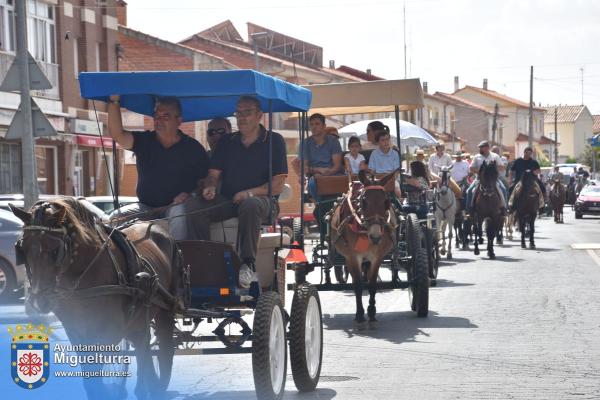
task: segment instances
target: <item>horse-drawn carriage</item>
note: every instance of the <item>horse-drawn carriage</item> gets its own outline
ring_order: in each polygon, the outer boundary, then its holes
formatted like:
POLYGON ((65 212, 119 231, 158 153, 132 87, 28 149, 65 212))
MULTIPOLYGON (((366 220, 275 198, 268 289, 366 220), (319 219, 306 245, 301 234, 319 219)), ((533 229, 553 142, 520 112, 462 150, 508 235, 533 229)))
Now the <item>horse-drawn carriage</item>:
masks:
MULTIPOLYGON (((51 292, 52 303, 44 301, 48 312, 57 301, 62 310, 56 313, 63 323, 72 342, 118 343, 124 337, 132 342, 138 366, 137 396, 143 398, 159 398, 169 384, 174 354, 215 354, 252 353, 252 367, 257 396, 261 399, 277 399, 283 396, 287 374, 288 350, 295 384, 300 391, 314 390, 319 380, 323 345, 320 301, 316 289, 308 283, 296 286, 290 314, 284 309, 285 263, 278 253, 289 241, 282 233, 263 233, 260 238, 256 267, 259 280, 246 289, 237 286, 241 261, 236 251, 237 223, 235 219, 212 225, 210 241, 173 241, 162 226, 167 219, 134 222, 118 227, 104 226, 81 210, 76 203, 59 201, 37 204, 30 212, 14 210, 25 221, 24 236, 18 246, 20 254, 26 257, 33 295, 40 303, 51 292), (80 261, 83 272, 67 292, 56 285, 67 272, 72 273, 80 261), (50 240, 55 251, 32 258, 32 245, 50 240), (92 279, 95 275, 90 267, 103 263, 111 273, 99 283, 92 279), (75 321, 72 315, 78 308, 95 309, 94 314, 75 321), (56 275, 54 281, 45 282, 43 266, 56 275), (216 326, 210 335, 201 328, 212 324, 216 326), (253 314, 252 329, 243 318, 253 314), (129 337, 132 328, 138 333, 129 337)), ((255 96, 260 102, 262 111, 269 112, 269 132, 272 129, 272 112, 305 112, 310 106, 311 94, 307 89, 252 71, 186 71, 180 72, 87 73, 80 74, 81 94, 85 99, 107 101, 110 95, 120 94, 123 108, 145 115, 153 115, 156 96, 175 96, 181 101, 183 121, 194 121, 232 115, 239 97, 243 95, 255 96)), ((123 396, 124 379, 111 387, 86 380, 84 384, 89 398, 109 398, 108 390, 118 389, 117 396, 123 396)))
MULTIPOLYGON (((361 294, 364 288, 368 288, 371 296, 369 311, 370 321, 375 321, 374 294, 379 289, 408 289, 411 309, 421 317, 427 316, 428 312, 430 277, 435 279, 437 275, 437 256, 432 214, 428 212, 420 219, 414 210, 407 209, 394 200, 394 176, 372 176, 362 173, 357 176, 315 176, 316 188, 315 217, 321 226, 319 237, 310 249, 304 235, 304 203, 309 200, 303 194, 300 208, 298 249, 312 253, 312 261, 292 263, 289 267, 295 271, 296 283, 288 285, 291 290, 305 283, 308 274, 317 268, 321 268, 321 282, 312 286, 321 291, 354 290, 357 298, 357 322, 363 322, 361 294), (380 281, 378 271, 380 264, 391 270, 391 280, 380 281), (406 280, 400 279, 399 272, 407 272, 406 280), (332 271, 337 282, 332 282, 332 271), (378 211, 369 213, 369 207, 378 211), (388 242, 385 232, 390 232, 388 242), (352 274, 352 283, 347 282, 352 274), (430 269, 428 258, 432 261, 430 269)), ((399 125, 400 111, 413 111, 423 105, 422 89, 417 79, 404 80, 315 85, 309 87, 313 94, 312 113, 319 113, 326 116, 394 112, 396 116, 396 131, 400 132, 399 125)), ((308 121, 306 113, 301 117, 300 144, 306 139, 308 121)), ((301 187, 305 187, 304 152, 300 150, 301 187)), ((397 135, 397 149, 402 149, 401 135, 397 135)))

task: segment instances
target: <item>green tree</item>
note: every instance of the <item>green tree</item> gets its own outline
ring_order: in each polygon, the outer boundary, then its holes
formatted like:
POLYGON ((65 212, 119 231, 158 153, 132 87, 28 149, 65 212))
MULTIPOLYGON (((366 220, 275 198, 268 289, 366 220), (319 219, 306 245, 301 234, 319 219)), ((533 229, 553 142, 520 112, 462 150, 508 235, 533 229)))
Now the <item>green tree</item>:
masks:
MULTIPOLYGON (((579 162, 588 166, 592 167, 593 165, 593 154, 596 153, 596 164, 599 160, 597 154, 599 149, 597 148, 592 148, 591 146, 587 145, 586 146, 583 153, 581 154, 579 158, 579 162)), ((598 166, 595 168, 598 169, 598 166)))

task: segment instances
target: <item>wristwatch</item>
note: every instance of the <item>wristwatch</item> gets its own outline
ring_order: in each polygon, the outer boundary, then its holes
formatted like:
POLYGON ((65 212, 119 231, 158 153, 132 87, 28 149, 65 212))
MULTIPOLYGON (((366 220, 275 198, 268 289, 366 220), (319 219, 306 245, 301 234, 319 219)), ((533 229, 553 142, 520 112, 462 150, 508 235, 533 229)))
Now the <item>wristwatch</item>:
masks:
POLYGON ((109 100, 110 103, 120 105, 120 100, 109 100))
POLYGON ((254 197, 254 195, 251 190, 249 190, 247 191, 248 197, 254 197))

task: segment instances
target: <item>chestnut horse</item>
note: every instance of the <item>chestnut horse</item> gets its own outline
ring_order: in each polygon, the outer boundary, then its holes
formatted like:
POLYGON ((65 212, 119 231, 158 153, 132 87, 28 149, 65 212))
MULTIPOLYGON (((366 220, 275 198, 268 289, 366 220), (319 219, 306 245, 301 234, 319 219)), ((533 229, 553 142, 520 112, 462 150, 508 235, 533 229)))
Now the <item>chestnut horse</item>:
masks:
POLYGON ((535 176, 531 170, 526 170, 522 175, 519 182, 514 190, 514 207, 516 215, 516 219, 521 235, 521 247, 526 249, 526 234, 529 234, 529 241, 531 250, 536 248, 534 239, 535 229, 535 220, 537 216, 539 208, 539 198, 540 194, 535 176))
MULTIPOLYGON (((180 268, 178 252, 174 242, 166 232, 157 225, 148 222, 138 223, 122 230, 136 250, 128 253, 114 241, 119 231, 100 225, 92 213, 76 200, 70 197, 35 203, 30 212, 11 206, 13 213, 24 222, 23 233, 16 246, 17 253, 24 258, 31 287, 28 301, 35 310, 42 313, 53 311, 61 322, 72 344, 119 344, 124 337, 133 344, 138 368, 135 392, 138 398, 162 398, 169 383, 174 353, 173 335, 174 321, 173 313, 156 304, 154 297, 142 299, 138 296, 143 293, 132 281, 142 281, 141 270, 145 280, 149 276, 154 288, 160 285, 174 295, 180 277, 172 268, 180 268), (155 371, 149 345, 150 319, 154 320, 155 333, 159 344, 158 357, 159 377, 155 371), (128 263, 133 253, 140 262, 135 267, 128 263)), ((88 399, 124 398, 127 394, 123 386, 112 387, 97 379, 84 379, 83 383, 88 399)), ((82 364, 83 371, 92 370, 90 364, 82 364)))
POLYGON ((385 189, 386 184, 396 176, 396 172, 390 173, 378 181, 365 171, 360 171, 359 176, 360 182, 354 182, 342 201, 332 210, 330 221, 331 242, 339 253, 345 257, 347 267, 352 277, 356 300, 356 311, 355 322, 360 330, 365 324, 364 310, 362 300, 363 283, 361 278, 363 264, 369 264, 366 273, 370 298, 368 308, 369 324, 376 323, 375 297, 377 289, 377 279, 380 266, 384 258, 392 249, 396 241, 396 217, 394 213, 389 195, 385 189))

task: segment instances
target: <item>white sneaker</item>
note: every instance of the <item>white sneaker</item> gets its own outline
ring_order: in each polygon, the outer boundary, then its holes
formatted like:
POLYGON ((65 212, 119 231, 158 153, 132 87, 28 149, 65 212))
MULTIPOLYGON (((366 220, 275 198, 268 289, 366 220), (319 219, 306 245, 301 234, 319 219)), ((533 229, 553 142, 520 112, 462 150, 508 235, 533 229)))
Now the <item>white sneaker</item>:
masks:
POLYGON ((252 281, 258 281, 258 278, 256 272, 251 269, 247 264, 242 264, 239 271, 239 286, 242 288, 246 289, 250 287, 252 281))

